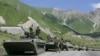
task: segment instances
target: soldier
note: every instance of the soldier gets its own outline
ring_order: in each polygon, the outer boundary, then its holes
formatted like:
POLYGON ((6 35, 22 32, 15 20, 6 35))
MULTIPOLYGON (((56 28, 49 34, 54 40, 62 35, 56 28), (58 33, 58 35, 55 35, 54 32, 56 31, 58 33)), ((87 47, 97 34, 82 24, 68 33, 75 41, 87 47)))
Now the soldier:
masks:
POLYGON ((61 39, 60 46, 61 51, 62 50, 66 49, 67 52, 68 50, 68 48, 65 40, 63 39, 61 39))
POLYGON ((55 36, 53 40, 56 41, 57 40, 57 36, 56 38, 55 36))
POLYGON ((27 38, 29 38, 29 33, 28 32, 24 32, 24 35, 19 37, 22 39, 27 38))
POLYGON ((33 25, 31 25, 30 29, 29 27, 30 34, 30 38, 34 38, 34 36, 33 27, 32 29, 33 25))
POLYGON ((60 46, 59 46, 62 51, 63 45, 63 39, 61 39, 60 42, 60 46))
POLYGON ((50 42, 52 41, 52 39, 50 35, 47 35, 47 41, 50 42))
POLYGON ((29 27, 30 32, 33 31, 33 27, 32 29, 33 25, 30 26, 32 27, 29 27))
POLYGON ((54 37, 54 44, 57 52, 58 50, 60 53, 60 49, 59 45, 60 43, 58 39, 56 38, 58 37, 54 37))
POLYGON ((88 51, 89 50, 87 45, 86 47, 86 51, 88 51))
POLYGON ((36 33, 36 34, 39 38, 39 35, 41 31, 39 27, 40 26, 37 26, 36 33))
POLYGON ((25 32, 25 34, 28 38, 29 36, 29 32, 25 32))

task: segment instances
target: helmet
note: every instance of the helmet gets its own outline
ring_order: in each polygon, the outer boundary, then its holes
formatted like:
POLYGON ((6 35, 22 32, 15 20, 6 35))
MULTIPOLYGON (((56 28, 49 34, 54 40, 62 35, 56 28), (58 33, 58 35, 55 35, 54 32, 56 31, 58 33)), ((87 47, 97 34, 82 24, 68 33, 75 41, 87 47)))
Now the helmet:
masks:
POLYGON ((24 32, 25 35, 29 35, 29 33, 28 32, 24 32))

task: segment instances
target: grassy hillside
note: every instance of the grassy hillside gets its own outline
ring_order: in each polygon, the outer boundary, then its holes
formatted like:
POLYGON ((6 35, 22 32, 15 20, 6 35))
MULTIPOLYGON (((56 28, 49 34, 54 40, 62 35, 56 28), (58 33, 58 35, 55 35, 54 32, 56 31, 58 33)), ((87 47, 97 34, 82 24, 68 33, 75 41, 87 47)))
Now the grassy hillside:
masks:
POLYGON ((61 25, 56 22, 52 21, 51 18, 50 18, 45 15, 44 15, 39 11, 34 8, 22 3, 17 0, 10 0, 12 1, 6 0, 0 0, 0 8, 1 6, 0 11, 0 16, 3 16, 4 20, 5 19, 7 27, 8 26, 17 26, 20 22, 24 22, 23 23, 27 21, 28 20, 27 17, 29 16, 33 18, 43 27, 47 27, 51 29, 51 30, 55 30, 62 31, 62 32, 66 30, 67 32, 67 29, 66 28, 61 26, 61 25))
POLYGON ((82 46, 87 46, 91 48, 100 48, 100 47, 99 43, 100 45, 100 40, 98 39, 92 39, 89 37, 84 36, 81 38, 76 36, 72 36, 65 34, 64 36, 63 34, 63 38, 71 41, 71 43, 75 46, 79 46, 84 47, 82 46))
POLYGON ((40 17, 41 18, 42 17, 41 13, 37 11, 37 10, 26 5, 21 3, 17 0, 11 0, 13 1, 5 0, 1 0, 0 5, 1 3, 0 7, 1 7, 0 11, 0 15, 3 16, 6 21, 6 24, 11 26, 15 26, 16 25, 20 22, 25 22, 26 21, 28 16, 33 16, 34 14, 34 18, 40 19, 38 18, 40 17), (12 21, 12 22, 11 23, 11 21, 12 21))
POLYGON ((70 16, 70 18, 68 18, 68 20, 66 22, 71 28, 80 33, 90 33, 93 29, 93 25, 92 27, 93 24, 90 20, 83 16, 79 15, 80 16, 77 15, 75 16, 70 16))

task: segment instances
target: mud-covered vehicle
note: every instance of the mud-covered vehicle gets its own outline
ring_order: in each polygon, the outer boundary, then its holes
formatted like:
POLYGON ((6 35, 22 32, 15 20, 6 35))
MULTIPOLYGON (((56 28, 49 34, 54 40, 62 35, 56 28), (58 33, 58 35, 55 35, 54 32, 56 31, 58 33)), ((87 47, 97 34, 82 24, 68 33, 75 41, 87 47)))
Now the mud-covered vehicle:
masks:
POLYGON ((40 36, 33 35, 33 36, 29 34, 31 33, 25 32, 24 32, 24 36, 21 36, 21 38, 16 40, 4 40, 3 45, 3 46, 5 49, 8 55, 36 55, 41 53, 45 51, 45 41, 43 41, 43 40, 38 37, 40 36), (31 37, 30 38, 30 36, 31 36, 31 37))

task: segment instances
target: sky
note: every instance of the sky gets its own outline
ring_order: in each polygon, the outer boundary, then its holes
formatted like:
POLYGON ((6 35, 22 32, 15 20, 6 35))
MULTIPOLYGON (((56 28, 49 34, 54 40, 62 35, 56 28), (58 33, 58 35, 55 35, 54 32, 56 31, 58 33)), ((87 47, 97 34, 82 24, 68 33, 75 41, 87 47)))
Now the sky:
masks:
POLYGON ((54 8, 67 9, 73 9, 83 11, 88 11, 93 10, 97 8, 100 8, 100 0, 19 0, 22 2, 31 6, 36 7, 41 7, 54 8))

